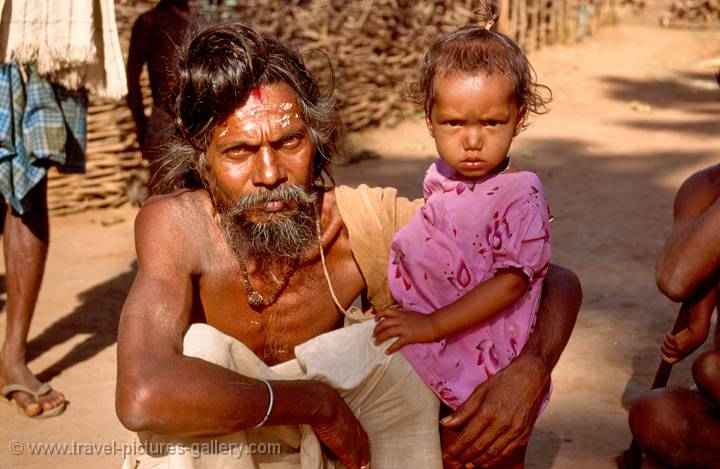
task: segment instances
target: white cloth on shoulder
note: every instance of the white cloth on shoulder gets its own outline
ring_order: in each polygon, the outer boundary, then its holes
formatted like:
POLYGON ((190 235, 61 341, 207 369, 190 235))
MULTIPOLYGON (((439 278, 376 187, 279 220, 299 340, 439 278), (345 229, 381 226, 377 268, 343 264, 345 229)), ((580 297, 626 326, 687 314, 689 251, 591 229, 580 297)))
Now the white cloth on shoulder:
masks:
MULTIPOLYGON (((372 340, 374 321, 366 321, 317 336, 295 348, 296 359, 269 367, 241 342, 206 324, 193 324, 184 337, 184 354, 214 363, 247 376, 272 380, 307 379, 323 382, 337 391, 347 403, 369 435, 372 469, 390 469, 405 467, 442 468, 438 423, 439 402, 400 353, 385 355, 385 351, 392 341, 375 347, 372 340)), ((296 426, 269 426, 206 439, 174 439, 165 435, 139 434, 141 442, 150 448, 161 447, 169 454, 133 456, 126 458, 123 469, 161 468, 165 469, 278 468, 325 469, 343 467, 340 463, 326 457, 317 438, 309 425, 296 426), (236 448, 258 449, 282 448, 281 454, 249 454, 247 450, 197 454, 203 448, 218 448, 220 443, 237 444, 236 448)))

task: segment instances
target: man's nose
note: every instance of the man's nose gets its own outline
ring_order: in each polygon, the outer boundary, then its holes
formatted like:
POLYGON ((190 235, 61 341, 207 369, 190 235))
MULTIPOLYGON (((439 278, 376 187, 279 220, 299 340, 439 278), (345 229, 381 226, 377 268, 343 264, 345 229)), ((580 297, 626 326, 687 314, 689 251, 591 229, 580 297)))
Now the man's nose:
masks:
POLYGON ((268 146, 263 146, 257 156, 253 178, 253 185, 269 188, 273 188, 287 181, 287 173, 282 163, 282 159, 272 147, 268 146))

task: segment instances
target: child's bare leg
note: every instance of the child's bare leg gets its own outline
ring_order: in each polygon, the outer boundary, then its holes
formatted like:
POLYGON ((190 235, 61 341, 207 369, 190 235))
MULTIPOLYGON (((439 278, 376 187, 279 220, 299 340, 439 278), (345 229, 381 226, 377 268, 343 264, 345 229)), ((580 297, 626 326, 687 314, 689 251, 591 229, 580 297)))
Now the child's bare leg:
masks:
POLYGON ((716 405, 720 405, 720 352, 716 351, 709 351, 702 354, 694 363, 692 369, 693 376, 698 388, 703 395, 713 401, 716 405))

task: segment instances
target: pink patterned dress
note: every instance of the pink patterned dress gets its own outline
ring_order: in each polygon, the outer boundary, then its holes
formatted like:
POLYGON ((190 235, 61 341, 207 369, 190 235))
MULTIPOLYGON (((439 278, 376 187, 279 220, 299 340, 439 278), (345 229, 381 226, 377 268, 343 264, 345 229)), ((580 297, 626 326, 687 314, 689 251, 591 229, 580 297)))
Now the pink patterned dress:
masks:
POLYGON ((522 350, 534 326, 543 284, 551 255, 549 222, 551 218, 540 180, 534 173, 524 172, 494 174, 475 179, 461 177, 441 160, 436 160, 427 171, 423 188, 426 203, 403 229, 396 233, 390 250, 388 278, 391 292, 403 309, 429 314, 455 301, 481 283, 493 277, 500 268, 520 268, 529 278, 529 290, 513 305, 480 325, 434 342, 413 344, 403 347, 401 351, 424 381, 448 406, 455 409, 468 398, 476 386, 509 364, 522 350))

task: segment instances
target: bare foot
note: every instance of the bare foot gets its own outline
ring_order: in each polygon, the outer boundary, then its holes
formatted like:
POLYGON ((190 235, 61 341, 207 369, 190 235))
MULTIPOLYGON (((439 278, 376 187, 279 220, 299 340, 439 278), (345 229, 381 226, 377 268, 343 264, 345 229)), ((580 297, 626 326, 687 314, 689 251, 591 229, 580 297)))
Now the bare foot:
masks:
MULTIPOLYGON (((32 417, 51 410, 65 405, 65 398, 63 394, 54 390, 41 396, 38 402, 33 395, 22 392, 15 392, 5 397, 14 401, 27 415, 32 417)), ((0 356, 0 388, 10 384, 17 384, 25 386, 34 391, 38 390, 42 383, 34 376, 23 362, 13 364, 7 363, 0 356)))

